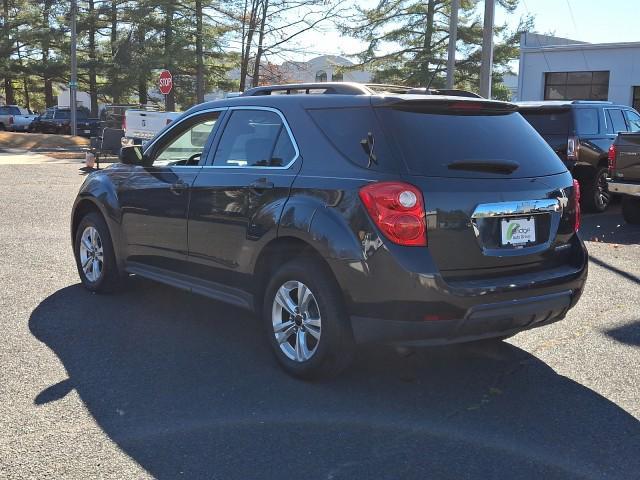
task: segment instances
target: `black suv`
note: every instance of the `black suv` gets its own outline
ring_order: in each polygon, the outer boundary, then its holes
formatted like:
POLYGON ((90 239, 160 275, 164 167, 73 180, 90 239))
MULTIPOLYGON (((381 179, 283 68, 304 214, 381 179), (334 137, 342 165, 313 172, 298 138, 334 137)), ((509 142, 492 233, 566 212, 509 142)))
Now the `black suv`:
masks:
POLYGON ((90 175, 83 184, 74 205, 71 226, 74 251, 81 280, 90 291, 111 291, 129 272, 259 313, 276 357, 288 372, 306 378, 334 374, 350 363, 356 342, 382 342, 400 345, 431 345, 510 336, 520 331, 561 320, 580 297, 587 274, 587 253, 577 233, 580 221, 579 188, 557 156, 511 104, 472 98, 420 94, 378 93, 360 84, 330 84, 256 88, 239 97, 194 106, 143 147, 123 147, 120 163, 90 175))
POLYGON ((640 114, 630 107, 603 101, 577 101, 566 101, 518 102, 519 111, 544 138, 564 162, 575 178, 579 180, 582 191, 582 201, 585 208, 595 212, 603 212, 611 201, 607 183, 608 171, 608 151, 619 132, 638 131, 636 126, 640 121, 640 114))
MULTIPOLYGON (((59 107, 51 107, 46 110, 44 114, 35 119, 31 126, 32 131, 38 133, 71 134, 71 109, 59 107)), ((96 136, 99 129, 99 118, 89 118, 90 114, 89 110, 81 107, 77 109, 77 115, 76 123, 78 135, 87 137, 96 136)))

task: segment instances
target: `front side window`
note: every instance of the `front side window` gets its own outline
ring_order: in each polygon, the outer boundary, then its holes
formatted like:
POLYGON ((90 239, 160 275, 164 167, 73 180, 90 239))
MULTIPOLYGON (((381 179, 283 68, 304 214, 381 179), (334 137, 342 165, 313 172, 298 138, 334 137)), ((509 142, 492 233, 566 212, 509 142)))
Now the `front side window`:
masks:
POLYGON ((201 159, 204 149, 218 119, 221 112, 213 112, 203 116, 199 116, 195 119, 185 121, 183 125, 177 125, 175 133, 173 133, 168 141, 160 147, 160 149, 153 162, 153 166, 167 166, 171 165, 184 166, 197 166, 201 159))
POLYGON ((625 121, 622 110, 620 109, 607 109, 606 111, 610 122, 613 128, 613 133, 623 132, 627 132, 627 127, 625 121))
POLYGON ((286 128, 280 116, 274 112, 262 110, 236 110, 233 111, 220 140, 213 162, 214 166, 239 167, 281 167, 286 166, 296 157, 296 151, 286 128))
POLYGON ((630 131, 635 133, 636 132, 640 132, 640 115, 636 112, 628 110, 624 113, 626 113, 627 121, 629 128, 630 131))

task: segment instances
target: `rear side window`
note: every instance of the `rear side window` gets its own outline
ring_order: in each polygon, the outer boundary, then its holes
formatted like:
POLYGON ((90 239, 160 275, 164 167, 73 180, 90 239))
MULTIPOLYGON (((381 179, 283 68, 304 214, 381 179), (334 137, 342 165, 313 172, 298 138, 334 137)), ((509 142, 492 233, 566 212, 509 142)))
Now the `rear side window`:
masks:
POLYGON ((606 109, 607 115, 610 122, 613 128, 614 133, 622 132, 626 132, 627 128, 623 114, 622 109, 606 109))
POLYGON ((574 112, 577 133, 583 135, 593 135, 599 133, 599 128, 598 109, 590 108, 576 108, 574 112))
POLYGON ((562 162, 548 145, 519 113, 515 112, 502 114, 466 115, 425 113, 413 111, 406 111, 384 108, 380 113, 386 130, 392 132, 398 149, 404 158, 410 173, 418 175, 473 178, 477 177, 494 178, 512 178, 533 177, 560 173, 566 171, 562 162), (509 174, 481 171, 457 170, 449 167, 454 162, 484 163, 515 162, 519 167, 509 174))
POLYGON ((537 110, 530 110, 532 111, 522 110, 520 111, 521 115, 531 124, 536 131, 542 135, 568 135, 570 127, 570 111, 568 110, 553 109, 547 110, 537 110))
POLYGON ((260 110, 235 110, 231 114, 221 138, 214 159, 213 166, 242 167, 281 167, 286 166, 296 157, 296 151, 287 130, 278 114, 270 111, 260 110))
POLYGON ((393 162, 388 150, 383 132, 372 108, 368 107, 352 107, 346 108, 311 109, 307 111, 316 124, 331 143, 346 159, 362 167, 385 171, 391 170, 393 162), (372 152, 370 145, 372 140, 372 152))

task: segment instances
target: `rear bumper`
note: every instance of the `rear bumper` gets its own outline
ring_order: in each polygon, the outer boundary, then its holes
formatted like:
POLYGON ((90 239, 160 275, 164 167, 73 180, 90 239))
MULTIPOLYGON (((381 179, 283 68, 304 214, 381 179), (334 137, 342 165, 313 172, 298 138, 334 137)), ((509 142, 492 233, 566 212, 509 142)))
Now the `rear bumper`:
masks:
POLYGON ((465 342, 479 339, 512 335, 521 331, 549 324, 562 319, 575 302, 580 293, 569 290, 550 294, 502 302, 477 305, 469 309, 463 318, 453 320, 417 321, 387 320, 355 316, 351 318, 355 338, 357 343, 381 342, 402 345, 436 345, 465 342))
POLYGON ((615 180, 610 180, 608 183, 609 191, 613 193, 628 195, 633 196, 640 197, 640 183, 623 182, 615 180))

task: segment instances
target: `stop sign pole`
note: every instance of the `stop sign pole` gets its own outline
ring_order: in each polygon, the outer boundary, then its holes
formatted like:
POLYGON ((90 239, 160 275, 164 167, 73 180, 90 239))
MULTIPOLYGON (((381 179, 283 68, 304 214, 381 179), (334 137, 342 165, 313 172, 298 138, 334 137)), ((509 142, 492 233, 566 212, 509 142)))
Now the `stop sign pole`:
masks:
POLYGON ((166 111, 167 100, 167 96, 171 91, 173 87, 173 80, 170 71, 166 70, 162 70, 159 77, 159 89, 160 93, 164 95, 165 103, 165 109, 166 111))

